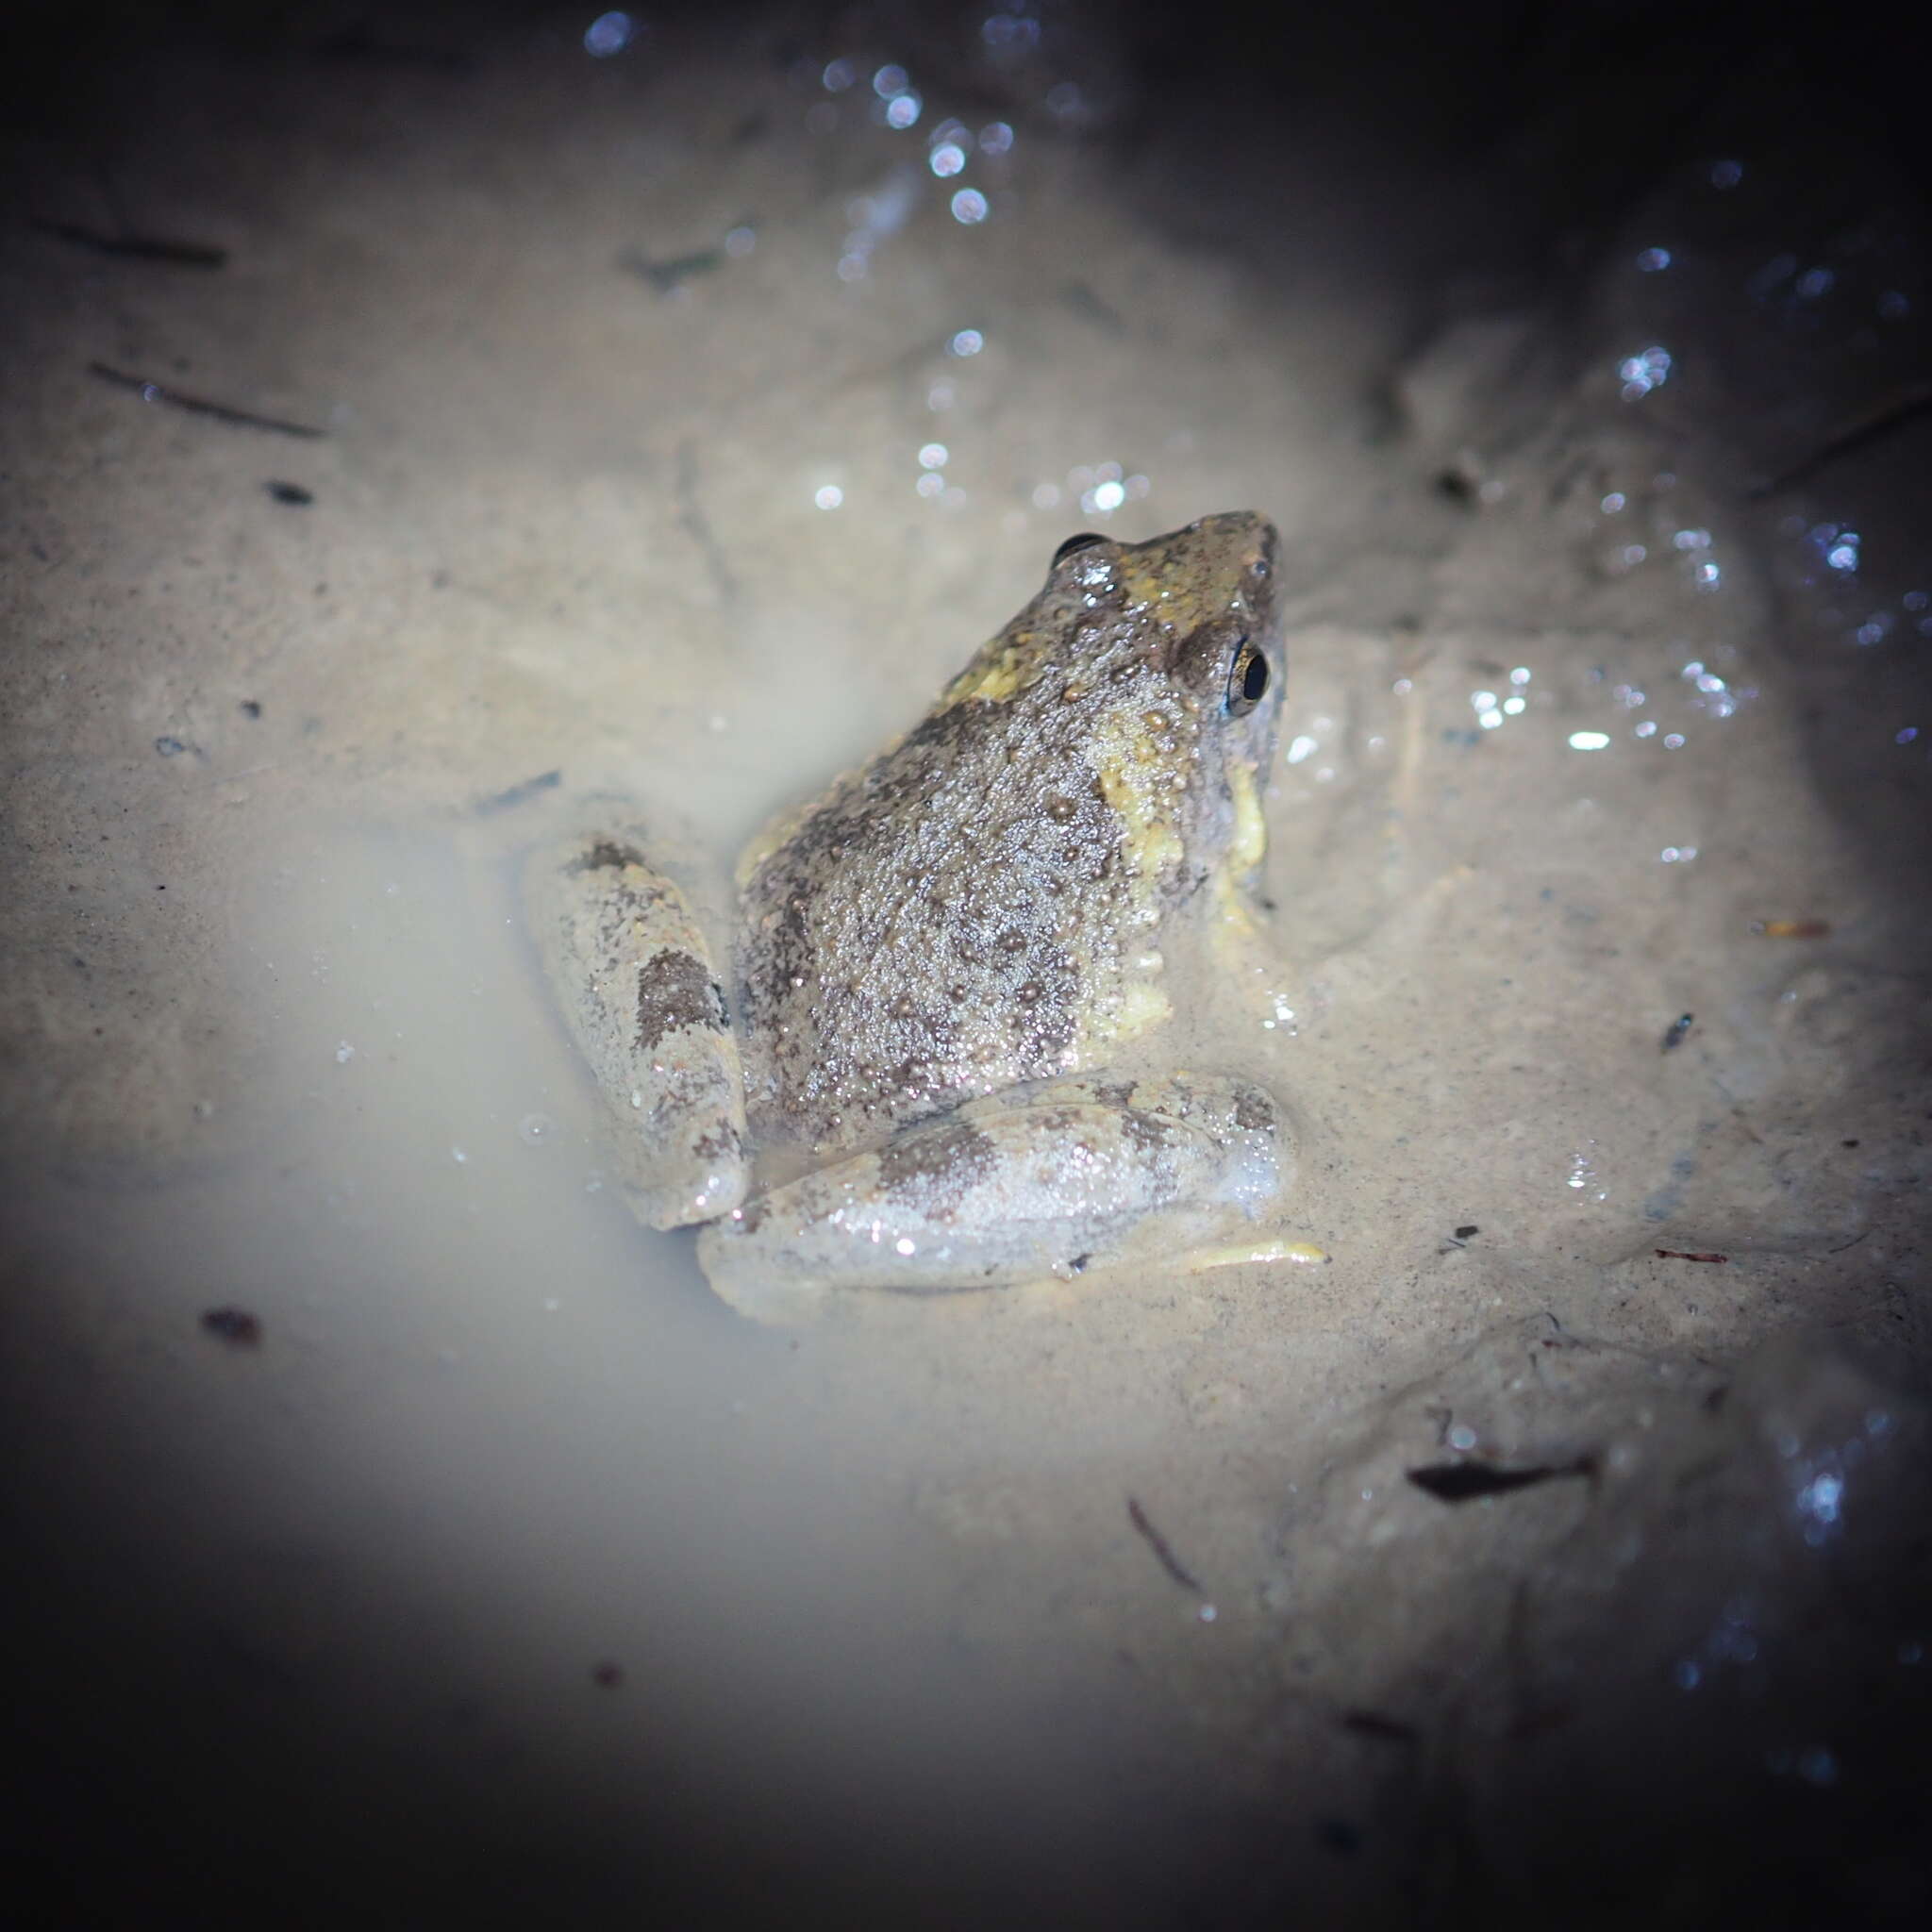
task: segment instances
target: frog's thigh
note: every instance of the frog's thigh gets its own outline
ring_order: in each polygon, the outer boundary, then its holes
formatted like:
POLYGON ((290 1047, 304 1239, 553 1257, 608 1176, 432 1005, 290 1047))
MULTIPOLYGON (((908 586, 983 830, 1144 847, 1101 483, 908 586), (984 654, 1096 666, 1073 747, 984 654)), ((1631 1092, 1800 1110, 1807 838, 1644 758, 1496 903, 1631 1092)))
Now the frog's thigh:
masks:
POLYGON ((1250 1081, 1216 1076, 1180 1076, 1150 1084, 1086 1078, 1048 1082, 980 1101, 902 1135, 878 1151, 848 1158, 764 1194, 700 1236, 699 1257, 714 1288, 742 1312, 771 1319, 807 1311, 831 1291, 858 1288, 937 1293, 1084 1274, 1128 1263, 1213 1258, 1278 1207, 1292 1173, 1289 1139, 1274 1099, 1250 1081))
POLYGON ((598 837, 535 855, 525 878, 530 924, 561 1009, 613 1115, 616 1173, 638 1216, 657 1228, 687 1224, 734 1208, 744 1198, 748 1168, 741 1072, 723 991, 701 931, 678 888, 650 866, 634 841, 598 837))

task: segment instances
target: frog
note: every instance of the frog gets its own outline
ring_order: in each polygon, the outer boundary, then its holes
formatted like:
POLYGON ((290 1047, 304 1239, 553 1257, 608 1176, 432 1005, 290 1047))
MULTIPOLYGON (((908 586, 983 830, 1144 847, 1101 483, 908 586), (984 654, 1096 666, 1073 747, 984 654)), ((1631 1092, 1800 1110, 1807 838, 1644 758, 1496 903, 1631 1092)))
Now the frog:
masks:
POLYGON ((1192 1269, 1265 1256, 1294 1171, 1288 1115, 1264 1085, 1237 1069, 1199 1071, 1176 1064, 1177 958, 1206 959, 1210 995, 1223 942, 1257 936, 1263 808, 1285 683, 1275 527, 1257 512, 1212 514, 1140 543, 1085 531, 1058 544, 1041 590, 971 659, 904 735, 758 836, 739 864, 728 949, 714 946, 700 895, 657 860, 636 831, 588 831, 537 856, 530 915, 567 1026, 607 1103, 617 1180, 637 1218, 657 1230, 697 1226, 697 1258, 711 1287, 742 1315, 786 1324, 878 1294, 940 1295, 1073 1281, 1174 1261, 1192 1269))

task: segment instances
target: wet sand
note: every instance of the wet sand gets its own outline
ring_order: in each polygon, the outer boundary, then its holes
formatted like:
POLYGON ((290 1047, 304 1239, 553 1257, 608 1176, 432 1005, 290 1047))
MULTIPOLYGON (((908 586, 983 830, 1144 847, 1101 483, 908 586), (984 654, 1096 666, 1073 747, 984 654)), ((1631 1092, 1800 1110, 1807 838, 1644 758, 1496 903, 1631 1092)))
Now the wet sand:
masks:
POLYGON ((15 1824, 88 1913, 192 1897, 314 1921, 492 1913, 1159 1924, 1658 1912, 1916 1917, 1928 1890, 1899 1771, 1925 1722, 1927 819, 1926 252, 1900 163, 1853 138, 1858 118, 1752 57, 1637 152, 1585 155, 1615 89, 1552 29, 1542 113, 1492 81, 1483 139, 1338 26, 1281 76, 1220 77, 1236 35, 1055 14, 1044 28, 675 15, 593 58, 590 11, 228 26, 133 20, 13 116, 7 385, 6 1377, 34 1804, 15 1824), (707 1291, 686 1238, 642 1232, 604 1182, 603 1118, 541 982, 516 888, 528 851, 617 808, 720 873, 756 825, 908 726, 1078 528, 1137 539, 1240 507, 1282 527, 1291 659, 1257 959, 1191 995, 1176 1050, 1266 1081, 1291 1110, 1301 1166, 1290 1233, 1332 1258, 845 1309, 796 1332, 745 1323, 707 1291))

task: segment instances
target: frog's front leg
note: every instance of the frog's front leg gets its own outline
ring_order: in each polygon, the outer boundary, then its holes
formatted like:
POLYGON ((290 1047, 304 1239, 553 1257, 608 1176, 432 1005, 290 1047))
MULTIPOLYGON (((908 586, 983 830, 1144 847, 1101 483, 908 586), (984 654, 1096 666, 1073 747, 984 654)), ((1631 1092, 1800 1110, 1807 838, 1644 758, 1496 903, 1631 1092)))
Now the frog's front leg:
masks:
POLYGON ((731 1211, 745 1198, 749 1165, 740 1056, 708 944, 680 890, 648 863, 635 841, 598 837, 536 855, 525 876, 531 925, 567 1023, 613 1115, 620 1183, 639 1218, 658 1229, 683 1225, 731 1211))
POLYGON ((847 1158, 762 1194, 700 1234, 699 1258, 716 1291, 745 1314, 776 1320, 811 1312, 841 1291, 857 1288, 926 1293, 993 1288, 1162 1260, 1198 1267, 1256 1255, 1292 1176, 1292 1152, 1279 1108, 1266 1091, 1242 1078, 1183 1074, 1145 1083, 1074 1076, 1013 1089, 904 1131, 882 1148, 847 1158))

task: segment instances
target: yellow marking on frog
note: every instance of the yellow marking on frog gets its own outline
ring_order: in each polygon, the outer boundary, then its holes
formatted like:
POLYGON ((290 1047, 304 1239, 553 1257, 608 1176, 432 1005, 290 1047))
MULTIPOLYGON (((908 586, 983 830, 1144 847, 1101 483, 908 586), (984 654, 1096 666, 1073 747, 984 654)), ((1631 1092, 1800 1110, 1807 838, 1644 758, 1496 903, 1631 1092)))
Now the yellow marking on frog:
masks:
POLYGON ((1229 780, 1235 817, 1234 837, 1229 855, 1229 872, 1238 876, 1252 871, 1264 860, 1267 845, 1267 830, 1254 771, 1246 763, 1235 762, 1230 766, 1229 780))
POLYGON ((1244 885, 1265 856, 1267 841, 1266 825, 1253 769, 1238 762, 1230 767, 1229 781, 1234 818, 1234 829, 1226 866, 1219 872, 1213 883, 1217 935, 1241 941, 1259 932, 1244 885))
POLYGON ((991 644, 947 687, 941 701, 941 708, 971 701, 1007 703, 1023 689, 1024 673, 1036 662, 1035 639, 1031 632, 1021 632, 1004 641, 995 656, 987 657, 991 644))
POLYGON ((1173 1014, 1171 1002, 1162 988, 1142 981, 1129 985, 1124 990, 1110 1032, 1114 1040, 1132 1039, 1165 1022, 1173 1014))
MULTIPOLYGON (((1077 1017, 1075 1036, 1064 1063, 1067 1071, 1092 1066, 1121 1045, 1154 1030, 1172 1018, 1172 1004, 1165 991, 1149 978, 1125 979, 1111 995, 1092 1001, 1077 1017)), ((1091 959, 1080 961, 1082 979, 1093 977, 1091 959)), ((1158 954, 1152 966, 1137 969, 1144 973, 1158 972, 1160 968, 1158 954)))
POLYGON ((1117 579, 1128 614, 1157 611, 1159 624, 1184 630, 1227 608, 1224 600, 1191 575, 1185 562, 1170 555, 1159 562, 1129 551, 1120 561, 1117 579))
POLYGON ((1284 1261, 1303 1265, 1323 1265, 1332 1261, 1332 1256, 1318 1245, 1301 1241, 1278 1240, 1208 1250, 1191 1258, 1187 1264, 1190 1273, 1198 1273, 1224 1266, 1284 1261))
POLYGON ((1149 904, 1158 876, 1165 869, 1181 863, 1184 848, 1169 814, 1174 792, 1175 763, 1172 748, 1165 748, 1140 714, 1130 712, 1112 712, 1097 726, 1092 737, 1092 758, 1104 800, 1121 821, 1123 848, 1135 876, 1135 904, 1149 904))

